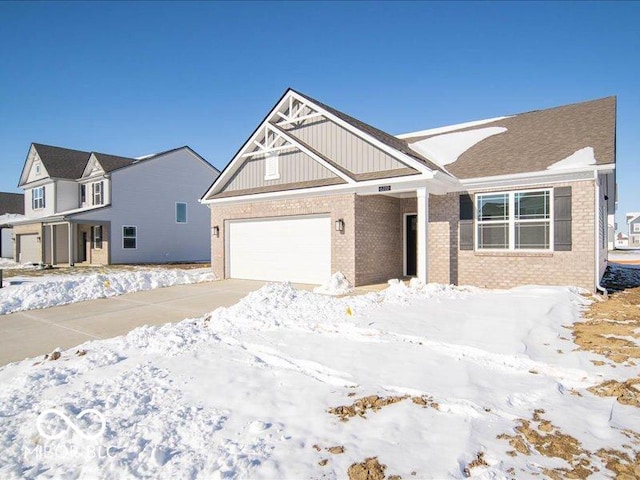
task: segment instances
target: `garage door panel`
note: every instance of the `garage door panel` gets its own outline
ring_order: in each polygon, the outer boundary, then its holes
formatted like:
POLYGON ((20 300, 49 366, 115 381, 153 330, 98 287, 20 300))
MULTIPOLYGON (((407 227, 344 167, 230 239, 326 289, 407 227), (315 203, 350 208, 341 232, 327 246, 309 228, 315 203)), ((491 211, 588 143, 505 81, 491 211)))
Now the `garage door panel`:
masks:
POLYGON ((302 283, 322 283, 327 280, 331 273, 331 222, 329 217, 316 217, 303 216, 263 220, 234 221, 229 223, 229 241, 228 256, 229 274, 231 278, 297 282, 302 283))
POLYGON ((40 262, 41 253, 40 244, 37 240, 37 234, 26 234, 24 235, 18 235, 16 241, 20 243, 18 244, 19 252, 19 263, 36 263, 40 262))

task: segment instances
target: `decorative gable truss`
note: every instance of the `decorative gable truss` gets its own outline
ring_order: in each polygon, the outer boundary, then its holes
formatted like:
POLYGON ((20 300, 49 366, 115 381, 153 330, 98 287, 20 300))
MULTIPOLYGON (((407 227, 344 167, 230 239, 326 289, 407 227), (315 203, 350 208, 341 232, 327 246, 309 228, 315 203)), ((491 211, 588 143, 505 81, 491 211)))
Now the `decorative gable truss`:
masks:
POLYGON ((418 161, 388 146, 292 90, 288 90, 244 145, 205 195, 203 200, 260 193, 296 190, 314 187, 336 185, 359 185, 371 180, 399 177, 433 176, 433 172, 418 161))
POLYGON ((105 173, 104 169, 94 154, 92 153, 82 174, 82 179, 104 174, 105 173))

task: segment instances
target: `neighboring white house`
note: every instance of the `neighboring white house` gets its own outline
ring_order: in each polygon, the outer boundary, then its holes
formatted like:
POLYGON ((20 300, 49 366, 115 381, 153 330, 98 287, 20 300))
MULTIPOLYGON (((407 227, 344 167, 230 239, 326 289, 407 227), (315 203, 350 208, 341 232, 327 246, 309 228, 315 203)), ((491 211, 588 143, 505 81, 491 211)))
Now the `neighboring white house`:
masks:
POLYGON ((629 240, 628 235, 625 234, 621 232, 617 232, 619 233, 616 235, 615 246, 618 247, 628 247, 629 245, 629 240))
POLYGON ((93 152, 86 152, 33 143, 30 147, 19 182, 25 193, 25 220, 13 222, 15 238, 14 257, 16 261, 52 264, 104 264, 206 261, 210 260, 209 209, 198 202, 197 194, 217 178, 220 172, 187 146, 136 159, 93 152))
POLYGON ((628 227, 628 247, 640 247, 640 212, 630 212, 626 214, 626 219, 628 227))
POLYGON ((23 218, 24 208, 24 198, 23 194, 3 192, 0 192, 0 258, 13 258, 12 229, 10 222, 23 218))

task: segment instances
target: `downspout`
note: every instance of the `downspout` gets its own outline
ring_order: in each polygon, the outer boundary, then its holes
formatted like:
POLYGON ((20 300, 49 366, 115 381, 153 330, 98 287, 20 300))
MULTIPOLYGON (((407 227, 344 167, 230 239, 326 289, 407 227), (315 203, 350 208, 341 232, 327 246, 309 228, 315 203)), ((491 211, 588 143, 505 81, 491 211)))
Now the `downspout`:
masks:
POLYGON ((595 196, 594 202, 595 208, 594 237, 595 241, 594 245, 595 249, 595 284, 596 290, 602 293, 606 299, 608 296, 608 291, 600 284, 599 263, 600 259, 599 236, 600 224, 599 226, 600 218, 600 188, 598 174, 597 170, 594 170, 595 196))

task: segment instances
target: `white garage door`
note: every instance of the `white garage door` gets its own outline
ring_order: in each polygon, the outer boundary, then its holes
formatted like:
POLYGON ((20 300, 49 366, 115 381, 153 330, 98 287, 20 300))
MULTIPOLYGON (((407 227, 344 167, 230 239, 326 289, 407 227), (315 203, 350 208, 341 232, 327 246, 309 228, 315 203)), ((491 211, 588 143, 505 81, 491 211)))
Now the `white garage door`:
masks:
POLYGON ((317 284, 326 282, 331 274, 331 219, 325 216, 299 216, 274 219, 233 221, 228 222, 229 229, 227 255, 228 274, 229 278, 283 281, 317 284))
POLYGON ((19 263, 39 263, 41 260, 41 256, 40 243, 37 242, 37 234, 29 234, 27 235, 18 235, 17 237, 19 252, 19 263))

